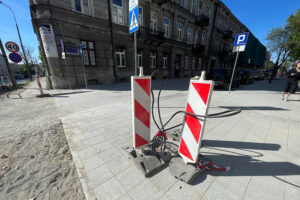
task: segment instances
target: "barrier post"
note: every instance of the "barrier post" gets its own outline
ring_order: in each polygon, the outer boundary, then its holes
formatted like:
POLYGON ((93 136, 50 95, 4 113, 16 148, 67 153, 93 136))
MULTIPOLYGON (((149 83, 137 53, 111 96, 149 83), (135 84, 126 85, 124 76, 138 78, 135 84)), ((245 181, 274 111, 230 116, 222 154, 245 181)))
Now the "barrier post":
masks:
MULTIPOLYGON (((205 126, 206 118, 202 117, 194 117, 187 114, 185 116, 179 150, 178 151, 183 160, 185 164, 190 163, 196 163, 198 159, 203 133, 205 126)), ((204 80, 205 72, 201 73, 201 78, 191 79, 189 87, 188 101, 187 103, 186 112, 198 115, 206 116, 207 115, 213 89, 214 85, 213 81, 204 80)))
POLYGON ((43 93, 43 90, 41 85, 39 76, 36 74, 36 79, 40 90, 40 94, 42 97, 43 93))
POLYGON ((151 76, 143 76, 143 69, 140 69, 140 76, 131 76, 132 102, 132 112, 133 134, 133 147, 136 149, 142 149, 149 143, 150 139, 150 127, 151 95, 151 76))

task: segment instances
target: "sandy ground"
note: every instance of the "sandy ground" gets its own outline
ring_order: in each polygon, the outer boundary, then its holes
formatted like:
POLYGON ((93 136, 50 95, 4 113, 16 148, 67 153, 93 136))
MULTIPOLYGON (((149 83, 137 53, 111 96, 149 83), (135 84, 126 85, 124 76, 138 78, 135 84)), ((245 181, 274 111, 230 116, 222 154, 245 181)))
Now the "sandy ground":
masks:
POLYGON ((70 199, 75 200, 80 199, 84 199, 82 188, 78 176, 60 120, 58 120, 58 114, 56 110, 53 98, 37 98, 36 95, 40 93, 35 87, 37 83, 33 82, 28 86, 26 90, 21 90, 9 93, 8 99, 6 95, 0 95, 0 200, 19 199, 25 200, 34 199, 53 199, 58 200, 70 199))

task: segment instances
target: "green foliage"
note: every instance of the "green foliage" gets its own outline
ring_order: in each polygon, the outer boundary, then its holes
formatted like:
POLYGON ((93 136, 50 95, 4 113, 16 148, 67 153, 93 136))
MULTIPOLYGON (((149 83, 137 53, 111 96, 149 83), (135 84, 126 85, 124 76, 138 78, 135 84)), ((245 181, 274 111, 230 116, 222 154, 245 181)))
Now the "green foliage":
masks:
POLYGON ((290 56, 295 60, 299 58, 300 58, 300 9, 299 7, 296 14, 289 17, 287 21, 288 22, 287 26, 290 32, 288 40, 288 47, 290 50, 290 56))

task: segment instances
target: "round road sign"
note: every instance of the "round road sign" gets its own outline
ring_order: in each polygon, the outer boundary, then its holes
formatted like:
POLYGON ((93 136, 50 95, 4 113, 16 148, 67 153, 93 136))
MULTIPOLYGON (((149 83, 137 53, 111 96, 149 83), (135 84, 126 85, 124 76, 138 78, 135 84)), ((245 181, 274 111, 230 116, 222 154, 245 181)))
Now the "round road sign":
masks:
POLYGON ((22 61, 22 57, 17 53, 14 52, 9 54, 9 59, 13 62, 18 63, 22 61))
POLYGON ((5 43, 5 47, 6 47, 8 51, 13 52, 18 52, 19 50, 19 46, 15 43, 10 41, 5 43))

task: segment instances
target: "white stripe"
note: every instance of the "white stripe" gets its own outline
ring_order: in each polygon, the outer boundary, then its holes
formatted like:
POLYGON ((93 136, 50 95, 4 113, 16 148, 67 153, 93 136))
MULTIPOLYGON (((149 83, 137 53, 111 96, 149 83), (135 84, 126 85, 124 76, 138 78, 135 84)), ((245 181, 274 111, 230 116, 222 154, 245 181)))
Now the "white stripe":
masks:
POLYGON ((137 133, 138 134, 145 139, 145 140, 150 141, 150 128, 149 128, 138 119, 136 117, 134 120, 135 126, 133 127, 134 131, 134 133, 137 133))
POLYGON ((182 137, 183 138, 185 142, 187 147, 188 147, 190 154, 191 152, 192 158, 195 160, 193 161, 197 161, 195 159, 197 155, 198 151, 198 145, 194 137, 187 124, 185 122, 183 130, 182 137))
POLYGON ((196 90, 192 84, 190 86, 190 91, 188 101, 195 114, 201 115, 205 115, 206 107, 207 107, 203 101, 199 94, 196 90))
POLYGON ((137 100, 150 114, 151 106, 151 96, 149 96, 139 84, 135 81, 134 82, 133 89, 134 93, 133 95, 135 100, 137 100))

